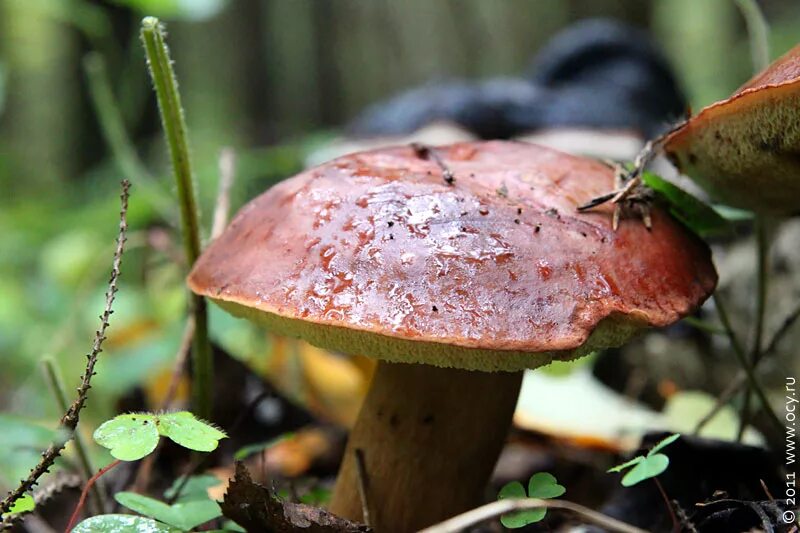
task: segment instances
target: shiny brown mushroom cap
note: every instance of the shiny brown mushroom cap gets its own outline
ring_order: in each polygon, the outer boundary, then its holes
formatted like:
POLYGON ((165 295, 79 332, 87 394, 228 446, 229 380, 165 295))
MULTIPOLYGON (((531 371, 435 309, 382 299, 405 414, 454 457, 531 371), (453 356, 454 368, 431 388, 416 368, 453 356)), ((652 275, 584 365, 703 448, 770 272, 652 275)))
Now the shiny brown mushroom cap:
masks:
POLYGON ((729 98, 706 107, 667 137, 664 147, 667 155, 682 172, 692 177, 713 196, 729 204, 763 213, 790 214, 800 211, 800 44, 742 86, 729 98))
POLYGON ((617 232, 612 231, 608 208, 579 215, 575 207, 613 187, 613 170, 598 162, 519 142, 478 142, 454 144, 433 149, 456 178, 448 185, 437 162, 419 157, 412 147, 395 147, 345 156, 309 170, 275 186, 245 206, 218 240, 209 245, 189 276, 191 290, 211 298, 233 313, 258 321, 280 333, 299 336, 321 347, 396 361, 483 370, 515 370, 579 356, 594 349, 618 345, 643 326, 666 326, 693 311, 712 291, 717 280, 707 247, 661 210, 655 209, 651 233, 639 221, 624 220, 617 232))

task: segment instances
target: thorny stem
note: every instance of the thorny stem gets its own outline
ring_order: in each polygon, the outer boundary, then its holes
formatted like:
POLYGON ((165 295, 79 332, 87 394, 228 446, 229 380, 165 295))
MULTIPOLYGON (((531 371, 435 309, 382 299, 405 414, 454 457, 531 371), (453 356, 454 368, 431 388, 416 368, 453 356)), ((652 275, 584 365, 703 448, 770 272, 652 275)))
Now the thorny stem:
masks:
MULTIPOLYGON (((53 359, 49 357, 42 358, 42 367, 45 378, 52 392, 58 408, 60 412, 66 412, 68 408, 68 403, 66 391, 60 374, 56 368, 53 359)), ((83 472, 83 481, 87 482, 92 476, 93 469, 85 447, 82 435, 76 431, 74 435, 74 444, 77 457, 83 472)), ((92 488, 91 501, 94 512, 98 514, 105 512, 106 504, 104 491, 101 486, 97 485, 92 488)))
MULTIPOLYGON (((102 345, 106 338, 105 333, 109 325, 109 318, 113 312, 112 308, 118 288, 117 284, 120 273, 120 266, 126 240, 127 224, 127 211, 130 183, 126 180, 122 180, 121 206, 119 228, 108 287, 105 296, 105 304, 103 312, 100 316, 101 324, 95 335, 90 352, 87 355, 87 362, 76 397, 59 422, 60 435, 42 454, 42 459, 31 471, 29 476, 25 479, 0 502, 0 514, 6 514, 17 500, 36 485, 41 476, 48 472, 67 443, 73 436, 79 420, 80 412, 84 405, 91 385, 91 379, 95 373, 94 369, 99 355, 102 351, 102 345)), ((0 528, 6 526, 4 521, 0 528)))
MULTIPOLYGON (((180 203, 185 253, 189 269, 194 264, 201 251, 199 216, 196 202, 185 120, 175 75, 164 36, 164 29, 156 17, 145 17, 142 22, 141 35, 159 106, 160 113, 172 163, 180 203)), ((201 418, 211 420, 213 400, 212 378, 213 370, 213 360, 209 340, 206 301, 198 295, 190 294, 190 305, 195 321, 195 332, 192 350, 192 388, 193 410, 201 418)))
POLYGON ((121 460, 117 459, 105 467, 101 469, 89 479, 81 494, 80 498, 65 530, 68 533, 72 530, 79 516, 85 501, 88 492, 94 485, 102 475, 109 471, 121 463, 121 460))
POLYGON ((125 129, 124 123, 110 85, 105 62, 99 53, 91 52, 84 57, 83 64, 90 96, 104 139, 113 155, 114 160, 120 171, 131 183, 138 184, 145 193, 147 198, 165 220, 173 220, 170 202, 164 190, 146 168, 140 159, 125 129))
POLYGON ((506 499, 493 502, 471 510, 417 532, 420 533, 459 533, 479 523, 510 512, 531 509, 559 509, 571 511, 590 523, 597 525, 607 531, 621 533, 646 533, 644 530, 595 511, 581 505, 566 500, 546 500, 531 498, 523 499, 506 499))
POLYGON ((716 309, 721 323, 731 343, 734 354, 746 375, 749 385, 758 397, 766 413, 777 429, 783 431, 784 427, 768 400, 762 388, 758 382, 753 369, 747 360, 744 348, 735 334, 730 323, 727 312, 718 293, 715 292, 713 296, 716 309))

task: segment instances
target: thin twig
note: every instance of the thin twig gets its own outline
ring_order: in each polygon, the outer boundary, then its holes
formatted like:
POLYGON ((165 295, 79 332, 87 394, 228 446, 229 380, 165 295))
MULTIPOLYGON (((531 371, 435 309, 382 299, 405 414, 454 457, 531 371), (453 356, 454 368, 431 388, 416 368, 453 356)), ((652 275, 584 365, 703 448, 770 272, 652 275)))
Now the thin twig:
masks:
POLYGON ((417 532, 420 533, 459 533, 474 525, 510 512, 517 511, 542 508, 549 509, 562 509, 576 513, 588 522, 595 524, 611 532, 626 533, 646 533, 646 531, 573 502, 561 500, 546 500, 530 498, 524 499, 505 499, 496 501, 471 510, 417 532))
POLYGON ((747 360, 744 349, 735 334, 730 323, 727 312, 718 293, 716 291, 713 296, 716 308, 720 321, 728 336, 732 346, 733 352, 746 375, 747 381, 752 389, 758 397, 769 419, 780 431, 784 431, 784 426, 778 417, 768 400, 762 388, 758 382, 753 369, 747 360))
POLYGON ((105 333, 109 325, 109 317, 113 313, 112 306, 118 289, 117 285, 120 274, 120 267, 126 239, 127 225, 127 211, 130 183, 126 180, 122 180, 121 206, 119 228, 116 248, 114 254, 110 278, 105 296, 105 304, 103 312, 100 316, 101 324, 95 335, 90 352, 87 355, 87 364, 81 379, 81 383, 77 390, 77 396, 59 422, 60 437, 49 446, 42 454, 42 459, 31 471, 28 477, 20 482, 16 488, 8 493, 7 497, 0 503, 0 515, 7 513, 15 502, 27 492, 37 485, 39 479, 50 469, 68 441, 73 437, 79 420, 80 412, 84 406, 91 384, 91 379, 95 373, 94 369, 99 355, 102 351, 102 345, 106 338, 105 333))
POLYGON ((671 502, 663 486, 656 476, 652 478, 656 485, 660 494, 666 505, 673 525, 673 529, 674 533, 680 533, 680 523, 675 513, 671 502))
POLYGON ((702 319, 700 319, 694 316, 688 316, 683 319, 683 323, 687 324, 699 330, 709 334, 716 335, 726 336, 724 329, 717 326, 709 323, 702 319))
POLYGON ((715 404, 709 412, 698 422, 693 431, 695 435, 699 434, 708 422, 710 422, 719 412, 739 391, 747 381, 747 376, 741 369, 736 376, 722 392, 717 399, 715 404))
POLYGON ((449 185, 454 185, 455 181, 455 176, 451 170, 438 153, 435 148, 421 143, 413 142, 411 146, 417 156, 422 159, 429 160, 433 160, 440 168, 442 172, 442 179, 449 185))
MULTIPOLYGON (((50 357, 44 357, 41 362, 44 376, 50 388, 60 412, 66 412, 69 407, 65 388, 60 374, 56 368, 54 360, 50 357)), ((86 482, 92 477, 93 468, 90 461, 82 435, 76 431, 73 438, 76 454, 82 470, 83 477, 83 481, 86 482)), ((102 486, 97 485, 92 488, 91 498, 90 502, 94 512, 98 514, 105 512, 106 508, 105 494, 102 486)))
MULTIPOLYGON (((175 75, 164 35, 164 29, 156 17, 147 17, 142 20, 141 35, 159 106, 162 123, 167 141, 180 202, 183 240, 188 268, 194 264, 201 253, 200 225, 193 180, 193 174, 190 160, 186 125, 175 75)), ((213 392, 212 382, 213 370, 213 360, 208 334, 208 319, 205 299, 195 294, 190 294, 190 305, 195 321, 195 332, 192 350, 192 388, 193 410, 201 419, 212 420, 213 392)))
POLYGON ((785 318, 768 343, 762 354, 762 361, 764 356, 772 353, 777 349, 777 345, 788 332, 800 316, 800 302, 785 318))
POLYGON ((226 147, 221 151, 219 159, 219 186, 214 213, 213 222, 211 233, 211 240, 215 240, 223 231, 227 222, 230 208, 230 191, 235 177, 236 163, 235 151, 231 147, 226 147))
POLYGON ((364 451, 358 448, 354 450, 356 466, 356 470, 358 482, 358 490, 362 508, 362 522, 368 526, 372 525, 368 502, 368 480, 364 457, 364 451))
POLYGON ((89 479, 81 494, 80 498, 65 530, 66 533, 70 532, 74 526, 80 514, 89 490, 97 481, 101 476, 121 463, 123 461, 117 459, 101 469, 89 479))
MULTIPOLYGON (((747 382, 747 376, 744 370, 740 369, 736 376, 730 383, 718 398, 714 406, 705 417, 699 421, 694 430, 694 434, 698 434, 707 423, 729 402, 732 397, 738 393, 747 382)), ((753 372, 755 373, 767 356, 775 352, 779 343, 790 330, 800 316, 800 304, 798 304, 784 319, 780 326, 773 335, 762 352, 762 356, 758 363, 753 367, 753 372)), ((716 328, 710 325, 708 332, 717 333, 716 328)), ((721 334, 726 334, 724 328, 721 334)))
POLYGON ((676 509, 676 513, 680 519, 681 525, 688 533, 699 533, 696 527, 689 518, 685 510, 677 504, 676 509))

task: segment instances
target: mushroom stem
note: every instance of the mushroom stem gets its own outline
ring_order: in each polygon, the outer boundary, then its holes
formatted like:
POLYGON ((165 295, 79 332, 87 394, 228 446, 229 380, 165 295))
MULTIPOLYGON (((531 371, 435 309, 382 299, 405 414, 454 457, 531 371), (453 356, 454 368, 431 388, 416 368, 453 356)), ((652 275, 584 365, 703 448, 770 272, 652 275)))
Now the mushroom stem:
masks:
POLYGON ((505 441, 521 385, 522 373, 480 372, 415 364, 388 363, 380 361, 378 365, 369 391, 351 434, 333 494, 330 509, 333 513, 352 520, 363 521, 363 506, 359 493, 359 477, 356 450, 363 450, 365 497, 372 525, 376 532, 389 531, 398 532, 415 531, 465 511, 482 503, 486 485, 505 441))

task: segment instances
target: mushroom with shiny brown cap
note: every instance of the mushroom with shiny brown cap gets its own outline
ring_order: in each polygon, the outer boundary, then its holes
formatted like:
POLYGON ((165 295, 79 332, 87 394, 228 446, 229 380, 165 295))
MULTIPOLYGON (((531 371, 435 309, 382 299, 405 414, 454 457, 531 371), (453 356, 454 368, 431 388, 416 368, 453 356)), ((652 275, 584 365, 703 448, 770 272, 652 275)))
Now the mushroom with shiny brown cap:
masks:
POLYGON ((800 44, 792 49, 746 83, 728 98, 708 106, 679 126, 663 140, 664 151, 682 172, 690 176, 712 196, 732 205, 765 214, 788 215, 800 212, 800 44))
POLYGON ((526 143, 493 141, 455 144, 436 148, 396 147, 349 155, 315 167, 279 184, 246 205, 197 262, 188 280, 191 288, 233 313, 328 349, 380 359, 371 387, 353 430, 332 497, 331 511, 350 519, 363 520, 359 484, 366 480, 366 498, 373 527, 379 531, 413 531, 479 504, 508 429, 524 369, 576 358, 600 348, 618 346, 645 326, 667 326, 693 311, 715 288, 716 276, 707 247, 661 210, 654 210, 652 233, 636 222, 625 221, 616 233, 611 228, 610 206, 579 214, 574 207, 607 190, 614 182, 613 170, 603 164, 526 143))

